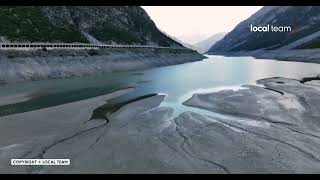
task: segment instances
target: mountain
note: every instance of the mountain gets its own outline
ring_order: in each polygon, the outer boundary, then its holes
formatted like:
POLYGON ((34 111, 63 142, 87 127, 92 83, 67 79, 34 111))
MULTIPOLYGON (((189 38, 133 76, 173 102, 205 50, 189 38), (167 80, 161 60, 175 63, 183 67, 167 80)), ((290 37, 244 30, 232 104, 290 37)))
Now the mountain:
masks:
POLYGON ((160 31, 168 37, 179 43, 183 46, 187 48, 189 48, 195 50, 197 49, 192 45, 184 42, 173 36, 172 36, 161 30, 160 31))
POLYGON ((0 41, 13 42, 77 42, 92 43, 131 44, 170 46, 181 46, 181 45, 160 32, 157 28, 155 24, 141 7, 125 6, 77 6, 70 7, 66 6, 52 6, 48 7, 44 6, 38 6, 34 7, 30 6, 18 6, 14 7, 0 7, 0 41))
POLYGON ((197 32, 193 34, 187 34, 176 36, 176 37, 184 42, 187 42, 189 44, 195 44, 202 40, 206 39, 210 34, 209 35, 205 33, 197 32))
POLYGON ((209 49, 209 53, 214 54, 221 54, 229 52, 246 51, 251 51, 261 49, 275 50, 276 49, 291 49, 314 48, 320 48, 320 6, 269 6, 263 8, 244 21, 240 23, 229 33, 221 40, 216 43, 209 49), (251 32, 250 29, 251 25, 256 26, 265 26, 269 24, 276 27, 290 26, 293 30, 289 32, 251 32))
POLYGON ((228 33, 225 32, 221 32, 223 33, 218 33, 213 35, 208 38, 197 43, 193 45, 194 49, 201 53, 204 53, 208 51, 216 42, 220 40, 228 33))
POLYGON ((169 37, 182 45, 187 48, 189 48, 195 50, 196 50, 194 46, 185 42, 182 41, 172 36, 167 36, 169 37))

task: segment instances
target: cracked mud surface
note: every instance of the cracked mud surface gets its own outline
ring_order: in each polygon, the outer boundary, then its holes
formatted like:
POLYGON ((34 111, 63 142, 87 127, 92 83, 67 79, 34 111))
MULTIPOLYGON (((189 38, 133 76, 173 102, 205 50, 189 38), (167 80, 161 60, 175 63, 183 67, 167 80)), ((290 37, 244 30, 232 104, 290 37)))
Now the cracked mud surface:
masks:
MULTIPOLYGON (((308 81, 301 81, 292 79, 280 78, 270 78, 257 81, 265 87, 246 85, 247 89, 243 89, 236 91, 226 90, 213 93, 201 94, 195 94, 188 100, 184 103, 185 105, 231 116, 234 118, 224 119, 212 118, 229 127, 239 131, 243 135, 248 136, 253 140, 256 147, 263 146, 267 143, 259 141, 267 141, 274 148, 273 152, 268 150, 269 155, 273 160, 266 161, 255 167, 263 167, 267 169, 261 172, 282 172, 305 173, 320 173, 320 113, 320 91, 319 80, 311 79, 308 81), (277 163, 268 168, 267 167, 269 163, 281 161, 281 163, 277 163), (272 156, 279 154, 279 157, 272 156), (276 167, 273 171, 269 170, 276 167)), ((236 142, 240 141, 241 138, 240 133, 237 138, 236 142)), ((250 160, 246 158, 243 163, 250 160)), ((258 157, 263 158, 260 153, 258 157)), ((264 147, 264 152, 268 147, 264 147)))
POLYGON ((101 119, 94 119, 87 122, 95 109, 105 104, 108 99, 127 93, 132 90, 118 91, 108 95, 64 105, 36 111, 2 117, 0 128, 0 173, 7 173, 228 173, 320 173, 320 84, 317 79, 310 79, 303 81, 281 78, 270 78, 257 81, 265 87, 248 85, 238 91, 226 90, 213 93, 201 94, 195 94, 183 104, 208 112, 203 114, 192 112, 192 108, 175 117, 173 108, 159 106, 164 99, 165 95, 156 95, 127 104, 114 113, 108 116, 109 122, 101 119), (39 167, 9 166, 10 158, 70 158, 71 166, 43 166, 39 167), (216 112, 224 116, 216 116, 216 112))

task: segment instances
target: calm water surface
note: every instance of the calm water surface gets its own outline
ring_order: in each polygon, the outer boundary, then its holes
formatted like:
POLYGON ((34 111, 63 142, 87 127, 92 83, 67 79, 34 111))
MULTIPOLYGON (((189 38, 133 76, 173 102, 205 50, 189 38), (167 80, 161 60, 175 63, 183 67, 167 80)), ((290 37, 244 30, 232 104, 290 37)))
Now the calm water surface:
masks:
MULTIPOLYGON (((0 101, 12 97, 16 97, 25 96, 31 98, 31 100, 10 105, 10 108, 21 109, 25 108, 29 106, 34 106, 33 109, 38 109, 51 106, 88 98, 104 94, 113 90, 128 86, 132 86, 137 87, 135 91, 129 95, 122 97, 127 98, 153 93, 161 93, 167 95, 165 100, 161 105, 175 107, 191 97, 194 92, 210 92, 225 89, 238 89, 241 85, 248 84, 255 84, 256 80, 273 77, 282 77, 298 79, 305 77, 315 76, 320 74, 320 65, 318 64, 255 59, 251 57, 236 57, 208 56, 208 59, 201 61, 140 71, 108 73, 102 75, 61 79, 48 80, 20 83, 0 86, 0 101)), ((0 105, 0 112, 5 107, 0 105)))

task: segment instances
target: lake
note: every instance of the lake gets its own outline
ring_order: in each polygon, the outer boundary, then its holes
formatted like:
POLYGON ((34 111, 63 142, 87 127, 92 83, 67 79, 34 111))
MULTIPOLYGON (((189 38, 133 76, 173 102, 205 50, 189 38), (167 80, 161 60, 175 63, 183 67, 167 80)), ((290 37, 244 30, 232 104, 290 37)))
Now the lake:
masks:
POLYGON ((252 57, 237 57, 207 56, 208 58, 201 61, 171 66, 162 67, 145 70, 125 72, 106 73, 101 75, 60 79, 56 79, 8 84, 0 86, 0 116, 33 110, 57 105, 89 98, 105 94, 115 90, 130 86, 136 87, 136 91, 120 98, 127 99, 138 96, 155 93, 167 95, 161 106, 170 106, 176 108, 183 102, 190 98, 193 93, 202 92, 211 92, 226 89, 238 89, 245 84, 255 84, 256 80, 273 77, 282 77, 298 79, 305 77, 316 76, 320 74, 320 64, 280 61, 264 59, 255 59, 252 57))

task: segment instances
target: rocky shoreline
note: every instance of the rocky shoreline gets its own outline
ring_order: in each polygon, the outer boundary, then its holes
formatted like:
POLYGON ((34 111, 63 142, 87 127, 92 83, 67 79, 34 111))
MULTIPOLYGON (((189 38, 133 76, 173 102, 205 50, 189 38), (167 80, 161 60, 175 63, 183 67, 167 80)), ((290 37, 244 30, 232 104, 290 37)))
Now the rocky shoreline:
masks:
POLYGON ((73 50, 24 51, 0 51, 0 84, 49 79, 64 78, 79 76, 83 76, 108 72, 138 70, 156 67, 173 65, 203 60, 206 57, 192 50, 187 49, 183 50, 157 49, 116 49, 112 50, 73 50))

